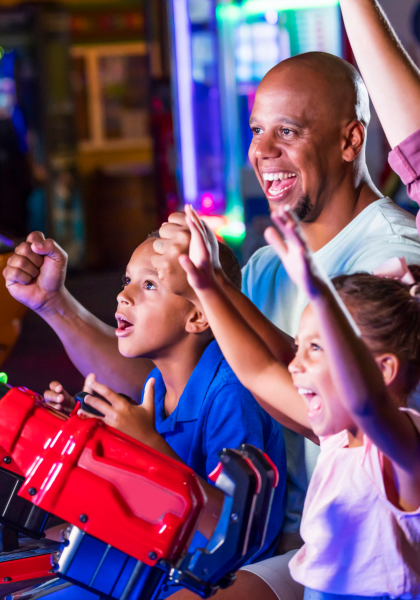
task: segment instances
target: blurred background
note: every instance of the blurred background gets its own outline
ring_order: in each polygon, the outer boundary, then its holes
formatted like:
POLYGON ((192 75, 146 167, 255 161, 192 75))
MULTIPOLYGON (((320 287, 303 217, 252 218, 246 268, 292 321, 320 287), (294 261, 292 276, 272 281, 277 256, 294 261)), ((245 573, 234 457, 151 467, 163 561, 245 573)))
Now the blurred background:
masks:
MULTIPOLYGON (((172 212, 191 202, 219 236, 232 246, 243 264, 264 241, 262 235, 268 221, 268 205, 248 161, 247 151, 251 135, 248 122, 258 84, 270 67, 291 56, 312 50, 327 51, 354 62, 342 24, 337 0, 86 0, 36 1, 0 0, 0 253, 1 269, 13 247, 31 231, 40 230, 57 241, 69 254, 68 287, 93 313, 112 325, 121 276, 134 248, 172 212)), ((0 288, 0 362, 12 382, 42 392, 53 377, 75 392, 83 381, 66 356, 57 338, 36 315, 27 313, 11 301, 2 284, 0 288)), ((400 181, 387 165, 388 145, 375 113, 368 134, 368 163, 376 185, 400 205, 415 212, 400 181)), ((420 0, 382 0, 382 5, 416 63, 420 61, 420 0)))

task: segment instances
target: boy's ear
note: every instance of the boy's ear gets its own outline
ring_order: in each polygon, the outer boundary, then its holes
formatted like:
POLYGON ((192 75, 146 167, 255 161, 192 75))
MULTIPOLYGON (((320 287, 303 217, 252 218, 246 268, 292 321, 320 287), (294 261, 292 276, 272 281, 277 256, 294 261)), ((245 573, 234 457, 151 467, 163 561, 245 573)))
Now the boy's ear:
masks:
POLYGON ((393 354, 381 354, 383 355, 376 356, 375 360, 383 376, 384 382, 388 386, 396 382, 400 371, 400 362, 397 356, 393 354))
POLYGON ((198 302, 198 305, 194 305, 188 316, 185 327, 186 333, 192 333, 199 334, 204 332, 210 328, 207 318, 200 306, 198 302))

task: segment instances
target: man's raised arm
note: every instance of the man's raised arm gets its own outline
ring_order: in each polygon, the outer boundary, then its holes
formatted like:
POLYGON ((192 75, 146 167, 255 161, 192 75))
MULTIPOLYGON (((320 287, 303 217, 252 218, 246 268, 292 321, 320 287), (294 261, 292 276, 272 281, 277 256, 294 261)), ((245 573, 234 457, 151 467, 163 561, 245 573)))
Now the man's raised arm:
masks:
POLYGON ((339 0, 347 33, 357 62, 386 135, 391 146, 395 147, 420 128, 420 72, 402 46, 387 18, 376 0, 339 0))
POLYGON ((83 307, 68 291, 64 286, 67 264, 67 255, 53 240, 44 238, 43 233, 35 232, 29 235, 26 241, 18 246, 3 272, 9 292, 17 300, 33 310, 49 324, 60 338, 68 355, 78 370, 85 376, 91 372, 95 372, 101 382, 138 400, 140 399, 142 388, 148 374, 154 366, 146 359, 128 359, 119 354, 115 330, 98 319, 83 307))

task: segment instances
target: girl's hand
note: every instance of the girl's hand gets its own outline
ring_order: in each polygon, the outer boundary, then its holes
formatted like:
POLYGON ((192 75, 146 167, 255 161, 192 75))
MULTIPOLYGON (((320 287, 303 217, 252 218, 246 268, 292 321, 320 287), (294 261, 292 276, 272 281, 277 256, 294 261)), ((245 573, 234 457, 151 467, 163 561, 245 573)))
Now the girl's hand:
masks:
MULTIPOLYGON (((150 446, 154 447, 156 439, 160 437, 156 430, 155 425, 154 386, 155 381, 153 378, 148 380, 146 386, 142 405, 135 405, 106 386, 97 382, 95 374, 91 374, 86 378, 84 391, 90 391, 98 393, 110 403, 105 402, 100 398, 89 395, 85 397, 85 402, 105 415, 102 419, 106 424, 150 446)), ((79 409, 78 414, 93 418, 100 418, 80 410, 79 409)))
POLYGON ((267 228, 265 232, 265 239, 274 249, 281 259, 284 266, 289 276, 296 285, 311 299, 319 295, 320 287, 324 279, 318 271, 313 258, 312 252, 308 246, 295 216, 288 205, 284 207, 279 207, 278 211, 272 213, 271 217, 283 236, 283 239, 274 227, 267 228))
POLYGON ((191 240, 189 248, 189 256, 183 255, 179 256, 179 262, 187 274, 188 282, 191 287, 195 290, 209 287, 216 281, 212 257, 212 250, 206 228, 200 219, 192 206, 186 204, 185 208, 187 224, 191 232, 191 240))
POLYGON ((44 391, 44 398, 47 403, 54 408, 67 415, 71 413, 74 408, 76 403, 73 397, 68 394, 63 388, 62 384, 56 381, 54 381, 49 384, 49 390, 44 391))

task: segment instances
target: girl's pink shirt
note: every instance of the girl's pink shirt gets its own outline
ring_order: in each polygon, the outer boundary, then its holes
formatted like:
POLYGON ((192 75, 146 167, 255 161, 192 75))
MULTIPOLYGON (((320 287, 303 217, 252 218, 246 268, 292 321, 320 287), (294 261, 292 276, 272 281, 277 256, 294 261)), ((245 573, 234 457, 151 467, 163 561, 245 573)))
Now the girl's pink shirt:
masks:
MULTIPOLYGON (((348 435, 346 430, 338 434, 321 439, 321 452, 307 492, 300 532, 305 544, 289 563, 291 574, 294 580, 314 590, 339 594, 366 596, 388 596, 392 598, 420 598, 420 509, 411 513, 401 511, 387 500, 383 477, 383 453, 365 436, 363 446, 348 449, 348 435)), ((407 411, 420 433, 420 414, 411 409, 400 409, 407 411)))
MULTIPOLYGON (((389 163, 392 168, 400 177, 403 182, 407 187, 407 192, 409 197, 420 205, 420 129, 407 138, 392 151, 389 153, 389 163)), ((417 228, 420 233, 420 211, 416 219, 417 228)))

